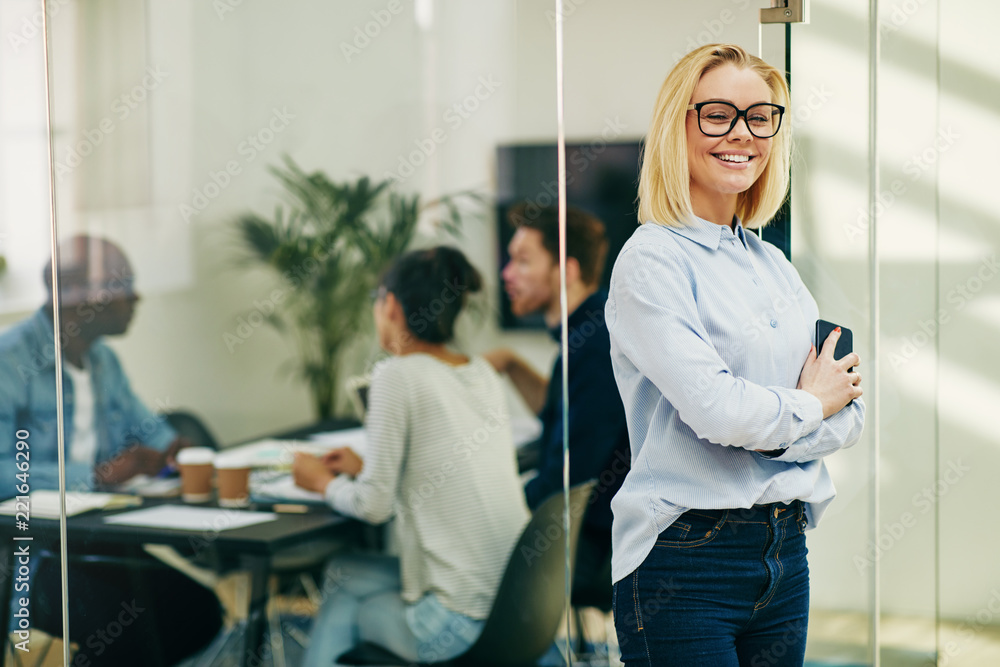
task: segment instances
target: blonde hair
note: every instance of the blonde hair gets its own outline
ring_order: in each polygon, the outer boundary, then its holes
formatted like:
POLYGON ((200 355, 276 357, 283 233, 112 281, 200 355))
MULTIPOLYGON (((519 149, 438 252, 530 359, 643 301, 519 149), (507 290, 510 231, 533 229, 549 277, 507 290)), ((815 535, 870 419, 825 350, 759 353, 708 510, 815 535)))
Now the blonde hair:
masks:
MULTIPOLYGON (((686 118, 692 94, 702 76, 715 68, 729 64, 741 69, 750 69, 760 75, 771 91, 771 103, 789 107, 789 91, 784 76, 779 70, 735 45, 712 44, 698 48, 684 56, 667 76, 660 90, 645 141, 639 187, 639 223, 652 222, 668 226, 684 226, 692 212, 686 126, 686 118)), ((787 124, 773 137, 770 156, 762 173, 751 187, 737 196, 737 214, 746 228, 753 229, 766 225, 773 217, 785 199, 788 190, 791 143, 787 124)))

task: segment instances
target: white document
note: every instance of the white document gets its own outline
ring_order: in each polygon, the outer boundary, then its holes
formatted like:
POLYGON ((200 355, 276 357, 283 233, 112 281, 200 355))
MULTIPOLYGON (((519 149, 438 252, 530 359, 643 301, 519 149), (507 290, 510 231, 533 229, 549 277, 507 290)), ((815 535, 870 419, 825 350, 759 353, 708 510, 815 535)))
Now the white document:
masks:
POLYGON ((178 505, 163 505, 154 507, 127 512, 104 518, 106 524, 127 525, 182 530, 201 530, 222 531, 240 528, 276 520, 277 516, 274 512, 262 512, 182 506, 178 505))
POLYGON ((254 468, 271 467, 287 467, 291 465, 296 452, 303 452, 319 456, 339 447, 349 446, 362 457, 367 437, 363 427, 356 428, 314 434, 307 440, 282 440, 270 438, 256 441, 242 445, 221 450, 220 454, 227 456, 237 456, 246 460, 249 466, 254 468))
POLYGON ((141 474, 133 477, 115 488, 117 491, 146 497, 173 497, 181 495, 181 482, 179 477, 156 478, 141 474))
POLYGON ((296 485, 291 474, 285 473, 277 473, 270 471, 260 471, 252 473, 250 481, 250 494, 252 498, 270 502, 290 502, 323 503, 325 499, 323 494, 304 489, 296 485))
MULTIPOLYGON (((96 509, 102 509, 113 504, 120 506, 122 502, 138 504, 138 500, 117 494, 84 492, 66 492, 66 516, 72 516, 96 509)), ((60 515, 60 500, 58 491, 50 490, 40 490, 31 492, 29 499, 29 511, 30 517, 49 519, 58 519, 60 515)), ((23 503, 18 503, 13 497, 0 504, 0 514, 7 515, 14 515, 18 512, 23 512, 23 503)))
POLYGON ((323 447, 328 451, 343 447, 349 447, 359 455, 363 455, 366 447, 366 430, 362 427, 348 429, 312 434, 309 438, 310 442, 323 447))

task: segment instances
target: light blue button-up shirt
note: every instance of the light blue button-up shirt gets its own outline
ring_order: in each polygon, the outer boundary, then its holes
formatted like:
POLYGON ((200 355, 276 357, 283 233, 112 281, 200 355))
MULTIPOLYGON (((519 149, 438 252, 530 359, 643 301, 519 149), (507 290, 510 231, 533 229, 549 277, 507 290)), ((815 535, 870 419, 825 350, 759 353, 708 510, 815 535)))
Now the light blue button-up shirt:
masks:
MULTIPOLYGON (((16 433, 26 430, 29 456, 28 483, 32 490, 58 489, 56 398, 53 321, 42 308, 33 315, 0 334, 0 499, 15 495, 18 482, 15 454, 16 433)), ((86 357, 90 367, 95 401, 95 426, 98 435, 97 466, 108 461, 133 444, 140 444, 162 451, 178 436, 162 416, 153 414, 133 392, 116 355, 102 340, 96 340, 89 349, 86 357)), ((68 452, 73 436, 74 393, 72 378, 63 372, 64 407, 64 444, 66 448, 66 490, 78 491, 92 488, 93 465, 70 461, 68 452)))
POLYGON ((631 446, 632 468, 613 502, 613 579, 617 582, 635 570, 649 554, 659 534, 688 509, 733 509, 774 502, 805 501, 808 525, 813 528, 836 492, 821 457, 856 443, 862 434, 865 406, 860 399, 825 420, 819 399, 795 387, 815 335, 818 306, 796 271, 777 248, 746 232, 693 217, 689 227, 673 228, 651 223, 640 226, 621 250, 613 270, 606 312, 615 377, 625 406, 631 446), (779 456, 769 456, 753 450, 786 450, 779 456))

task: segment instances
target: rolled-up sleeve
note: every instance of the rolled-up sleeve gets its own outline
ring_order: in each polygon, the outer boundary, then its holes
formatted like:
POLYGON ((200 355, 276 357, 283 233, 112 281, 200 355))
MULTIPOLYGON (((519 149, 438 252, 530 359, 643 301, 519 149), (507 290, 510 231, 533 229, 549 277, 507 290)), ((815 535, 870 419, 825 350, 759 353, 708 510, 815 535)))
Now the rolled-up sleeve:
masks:
POLYGON ((384 367, 372 381, 369 398, 369 408, 366 420, 367 441, 362 472, 355 478, 341 474, 328 484, 324 493, 327 503, 334 509, 344 514, 372 523, 383 523, 393 517, 409 425, 409 399, 404 380, 391 364, 384 367))

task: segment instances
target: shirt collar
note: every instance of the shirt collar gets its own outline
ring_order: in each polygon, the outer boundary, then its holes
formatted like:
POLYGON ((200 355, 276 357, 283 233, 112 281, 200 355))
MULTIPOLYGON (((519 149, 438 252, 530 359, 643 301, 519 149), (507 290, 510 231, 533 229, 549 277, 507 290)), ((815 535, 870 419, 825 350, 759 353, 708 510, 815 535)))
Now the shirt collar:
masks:
MULTIPOLYGON (((666 227, 671 231, 712 250, 717 250, 723 239, 732 238, 735 232, 729 226, 716 224, 690 214, 686 225, 675 227, 666 227)), ((737 216, 737 225, 735 235, 745 247, 746 241, 742 223, 737 216)))
MULTIPOLYGON (((47 308, 43 306, 37 310, 31 318, 31 327, 34 332, 34 341, 38 345, 44 364, 41 369, 55 369, 55 361, 51 354, 54 349, 54 326, 52 317, 47 313, 47 308)), ((89 369, 93 369, 95 365, 94 349, 97 341, 86 351, 85 361, 89 369)))

